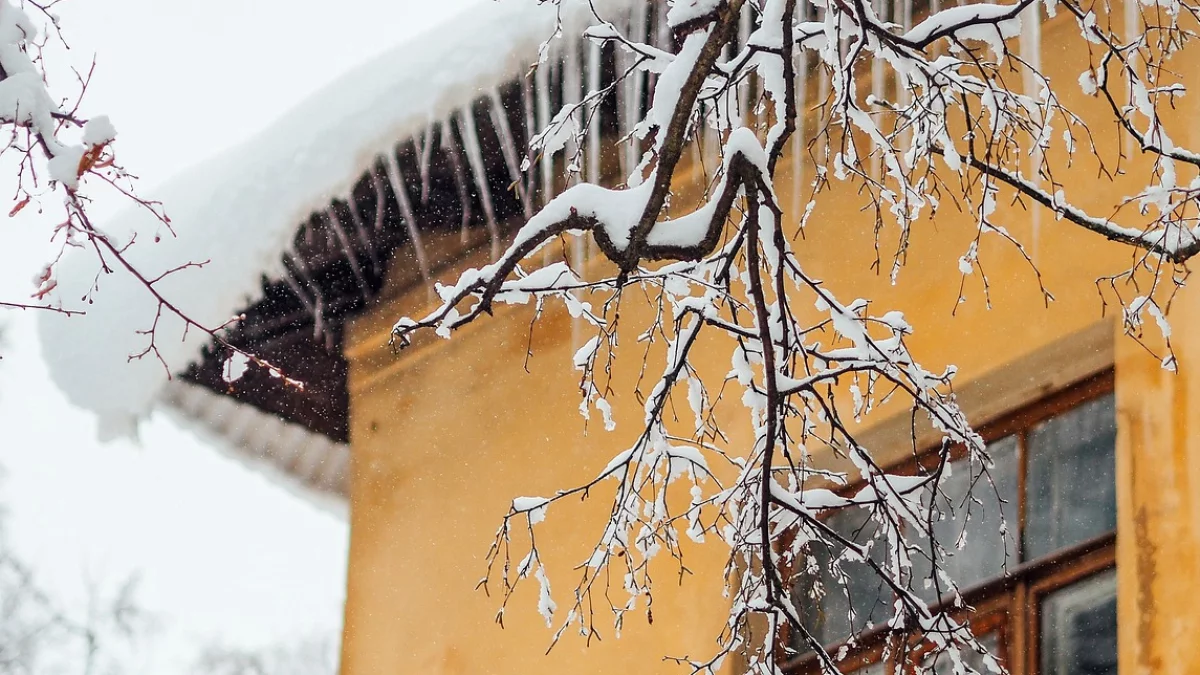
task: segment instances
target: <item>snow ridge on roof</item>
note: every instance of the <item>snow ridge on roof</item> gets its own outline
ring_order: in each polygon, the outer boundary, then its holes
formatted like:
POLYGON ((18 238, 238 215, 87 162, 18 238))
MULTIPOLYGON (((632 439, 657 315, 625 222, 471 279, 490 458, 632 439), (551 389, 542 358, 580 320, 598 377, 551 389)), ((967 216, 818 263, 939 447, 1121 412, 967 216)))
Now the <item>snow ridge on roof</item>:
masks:
POLYGON ((202 386, 175 381, 166 386, 162 394, 164 409, 199 437, 209 439, 212 445, 222 453, 266 476, 272 482, 296 496, 344 520, 348 514, 350 449, 348 445, 336 443, 321 435, 225 396, 213 392, 202 386))
MULTIPOLYGON (((172 237, 152 215, 133 207, 104 229, 124 241, 137 237, 126 256, 148 278, 189 262, 208 261, 202 269, 188 269, 163 279, 156 287, 193 319, 207 326, 220 326, 260 295, 262 276, 279 276, 282 255, 289 249, 298 225, 308 214, 349 193, 358 177, 385 151, 497 85, 526 71, 537 59, 538 46, 553 34, 557 7, 533 0, 505 0, 478 6, 430 32, 362 65, 319 91, 252 140, 191 169, 148 197, 163 201, 178 236, 172 237)), ((185 331, 182 322, 165 312, 157 322, 156 345, 167 367, 152 356, 128 360, 147 346, 148 337, 137 332, 154 325, 157 306, 147 291, 126 273, 99 276, 99 286, 83 317, 41 316, 39 330, 52 378, 73 403, 98 414, 102 439, 134 433, 138 419, 149 413, 169 376, 195 360, 210 338, 198 331, 185 331)), ((57 265, 58 296, 66 307, 76 307, 97 279, 98 263, 91 251, 76 251, 57 265)), ((573 26, 593 22, 587 0, 562 0, 563 23, 573 26)), ((630 0, 594 1, 605 9, 628 5, 630 0)))

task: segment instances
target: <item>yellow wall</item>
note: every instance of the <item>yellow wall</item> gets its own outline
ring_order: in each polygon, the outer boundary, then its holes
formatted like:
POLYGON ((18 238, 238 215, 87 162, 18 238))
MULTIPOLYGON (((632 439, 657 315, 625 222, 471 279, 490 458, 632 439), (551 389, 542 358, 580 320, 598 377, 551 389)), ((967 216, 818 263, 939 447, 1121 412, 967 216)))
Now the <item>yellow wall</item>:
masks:
MULTIPOLYGON (((502 631, 493 621, 499 600, 475 590, 494 531, 515 496, 547 494, 587 479, 635 434, 640 407, 631 394, 639 359, 629 347, 615 374, 618 430, 610 435, 594 424, 585 437, 578 407, 578 376, 569 366, 573 350, 570 320, 556 307, 534 329, 528 373, 523 365, 531 308, 502 308, 448 340, 427 340, 396 357, 385 346, 392 321, 421 307, 427 296, 420 291, 399 297, 350 328, 352 462, 350 560, 342 673, 564 673, 679 672, 659 658, 664 655, 710 655, 728 605, 719 592, 723 559, 718 545, 688 548, 690 575, 679 586, 668 562, 660 566, 651 625, 643 608, 628 618, 619 642, 608 628, 591 648, 571 633, 546 657, 551 634, 536 612, 533 584, 512 602, 502 631)), ((803 265, 843 299, 872 298, 874 312, 901 309, 917 331, 908 344, 928 368, 956 363, 962 385, 998 374, 1035 351, 1058 347, 1073 362, 1090 356, 1071 349, 1069 337, 1102 320, 1102 304, 1093 280, 1128 268, 1131 250, 1041 214, 1035 238, 1033 217, 1017 208, 1005 208, 997 220, 1030 246, 1056 302, 1044 308, 1035 277, 1017 252, 997 237, 984 237, 981 254, 991 280, 991 309, 986 308, 977 274, 967 278, 968 301, 951 316, 959 289, 958 261, 975 232, 950 205, 915 230, 909 260, 896 286, 871 271, 874 243, 853 195, 844 192, 824 197, 797 249, 803 265)), ((1185 289, 1173 306, 1181 373, 1170 376, 1130 340, 1115 336, 1119 426, 1118 452, 1120 653, 1122 673, 1200 673, 1200 655, 1191 638, 1199 634, 1200 499, 1191 497, 1200 475, 1199 437, 1189 431, 1200 379, 1200 297, 1185 289)), ((560 608, 578 576, 570 567, 586 557, 607 515, 608 492, 574 508, 555 507, 539 530, 560 608)), ((1087 55, 1056 50, 1056 33, 1078 29, 1061 21, 1047 25, 1043 63, 1071 106, 1087 107, 1074 84, 1087 55)), ((1095 166, 1084 160, 1072 169, 1069 196, 1084 207, 1107 214, 1114 188, 1094 182, 1095 166)), ((729 348, 710 349, 714 374, 727 370, 729 348)), ((621 319, 632 328, 646 308, 632 303, 621 319)), ((1194 145, 1200 138, 1186 126, 1176 131, 1177 142, 1194 145)), ((1183 99, 1182 119, 1195 115, 1195 97, 1183 99)), ((732 416, 726 427, 744 439, 747 433, 732 416)), ((1116 146, 1102 148, 1111 159, 1116 146)))
POLYGON ((1175 350, 1184 365, 1175 376, 1162 370, 1132 341, 1117 342, 1118 464, 1118 601, 1121 672, 1139 675, 1166 673, 1179 674, 1200 672, 1200 651, 1195 648, 1195 636, 1200 635, 1200 608, 1193 600, 1200 596, 1200 426, 1196 409, 1200 394, 1200 308, 1194 288, 1172 312, 1172 324, 1178 339, 1175 350))

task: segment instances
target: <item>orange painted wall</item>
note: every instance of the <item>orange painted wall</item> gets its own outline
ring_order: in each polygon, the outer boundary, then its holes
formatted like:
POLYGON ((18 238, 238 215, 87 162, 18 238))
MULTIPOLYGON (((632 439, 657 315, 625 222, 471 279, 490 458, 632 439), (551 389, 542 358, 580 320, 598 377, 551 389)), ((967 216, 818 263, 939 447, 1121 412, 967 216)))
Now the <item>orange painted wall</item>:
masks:
MULTIPOLYGON (((421 290, 399 296, 349 329, 352 443, 351 541, 342 673, 548 673, 679 672, 661 656, 711 654, 727 608, 719 588, 724 560, 718 545, 688 548, 690 573, 681 579, 665 559, 660 568, 651 624, 643 607, 627 617, 620 641, 609 628, 590 646, 571 633, 547 656, 551 634, 535 611, 536 587, 532 583, 510 605, 503 630, 493 620, 499 600, 475 589, 495 529, 515 496, 547 494, 594 476, 637 430, 641 407, 631 394, 640 364, 632 338, 615 375, 617 431, 610 434, 593 424, 585 436, 578 395, 570 319, 555 306, 529 335, 529 307, 503 308, 447 341, 431 338, 396 356, 385 345, 393 320, 422 308, 428 297, 421 290), (524 365, 527 342, 533 354, 524 365)), ((844 301, 871 297, 874 312, 902 309, 916 331, 908 344, 927 367, 957 364, 960 384, 977 380, 1102 320, 1103 307, 1094 279, 1128 268, 1131 251, 1041 213, 1040 220, 1018 207, 1003 207, 998 220, 1028 245, 1056 302, 1044 307, 1034 273, 1016 250, 996 236, 984 237, 980 253, 991 282, 989 309, 977 274, 966 278, 968 302, 955 308, 960 280, 957 261, 975 234, 970 224, 949 205, 915 230, 908 260, 896 286, 872 271, 874 240, 859 211, 860 199, 846 190, 825 195, 797 247, 802 264, 844 301)), ((1200 297, 1189 288, 1174 303, 1181 374, 1170 376, 1129 339, 1115 337, 1118 403, 1120 644, 1122 673, 1200 673, 1200 650, 1192 649, 1190 637, 1199 634, 1200 500, 1193 497, 1200 472, 1200 435, 1193 431, 1200 367, 1200 297)), ((587 556, 607 513, 607 493, 573 508, 555 507, 539 530, 560 608, 578 574, 570 568, 587 556)), ((1089 108, 1074 83, 1086 64, 1086 53, 1060 49, 1074 26, 1059 19, 1046 25, 1042 61, 1072 107, 1089 108)), ((1084 160, 1069 170, 1068 196, 1085 208, 1106 214, 1115 188, 1095 180, 1096 166, 1084 160)), ((708 344, 712 373, 719 378, 729 366, 729 345, 708 344)), ((621 319, 632 330, 647 307, 630 301, 621 319)), ((1200 130, 1185 124, 1175 134, 1180 144, 1198 145, 1200 130)), ((1195 119, 1199 102, 1185 97, 1176 120, 1195 119)), ((727 427, 736 443, 747 436, 730 409, 727 427)), ((786 178, 779 185, 785 205, 791 202, 786 178)), ((1112 158, 1116 148, 1110 143, 1101 151, 1112 158)))

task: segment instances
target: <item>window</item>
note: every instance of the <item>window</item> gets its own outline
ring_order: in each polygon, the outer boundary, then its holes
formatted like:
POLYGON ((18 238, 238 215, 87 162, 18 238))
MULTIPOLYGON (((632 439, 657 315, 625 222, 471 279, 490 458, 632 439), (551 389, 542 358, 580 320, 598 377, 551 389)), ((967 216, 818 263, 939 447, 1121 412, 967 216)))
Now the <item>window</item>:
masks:
MULTIPOLYGON (((811 552, 819 571, 805 575, 798 583, 819 584, 825 594, 818 603, 806 598, 799 608, 800 614, 816 639, 825 644, 837 642, 885 619, 891 611, 881 580, 874 575, 866 563, 849 561, 842 563, 842 570, 848 577, 840 583, 834 578, 830 563, 833 557, 841 552, 827 549, 819 549, 811 552), (850 619, 851 609, 856 617, 852 625, 850 619)), ((867 513, 856 510, 840 510, 825 521, 834 529, 856 543, 862 543, 872 538, 875 528, 867 513)), ((882 550, 875 546, 871 556, 876 563, 882 563, 882 550)))
POLYGON ((1117 673, 1116 626, 1116 570, 1110 570, 1048 594, 1042 602, 1041 615, 1041 672, 1065 675, 1108 675, 1117 673))
POLYGON ((1115 529, 1116 523, 1115 478, 1115 414, 1112 394, 1082 405, 1035 427, 1027 435, 1029 466, 1026 483, 1026 514, 1024 533, 1024 548, 1028 559, 1040 558, 1052 552, 1115 529))
MULTIPOLYGON (((968 617, 976 635, 1013 675, 1108 675, 1116 673, 1115 476, 1115 404, 1110 373, 1085 382, 983 429, 995 467, 990 468, 991 485, 974 491, 974 500, 967 500, 973 473, 965 457, 950 463, 950 472, 932 508, 945 517, 932 527, 947 556, 943 564, 975 611, 968 617), (970 544, 959 551, 955 543, 962 536, 970 544), (1007 532, 999 536, 1002 513, 1007 532)), ((817 639, 832 647, 853 634, 864 634, 857 646, 846 651, 845 672, 869 675, 881 668, 893 673, 881 659, 883 642, 890 639, 882 630, 893 609, 891 591, 862 563, 843 562, 847 592, 833 579, 829 563, 840 551, 813 551, 809 552, 816 565, 795 575, 796 586, 808 592, 817 584, 825 593, 815 600, 802 591, 799 612, 817 639)), ((831 515, 825 522, 848 539, 864 542, 876 527, 865 512, 842 510, 831 515)), ((814 655, 797 639, 791 673, 817 672, 814 655)), ((949 655, 919 659, 929 673, 954 673, 949 655)), ((983 674, 989 672, 984 655, 963 654, 965 663, 983 674)), ((924 457, 893 471, 911 473, 931 464, 924 457)), ((915 578, 929 578, 929 562, 915 559, 915 578)), ((925 589, 926 602, 938 603, 938 590, 925 589)))

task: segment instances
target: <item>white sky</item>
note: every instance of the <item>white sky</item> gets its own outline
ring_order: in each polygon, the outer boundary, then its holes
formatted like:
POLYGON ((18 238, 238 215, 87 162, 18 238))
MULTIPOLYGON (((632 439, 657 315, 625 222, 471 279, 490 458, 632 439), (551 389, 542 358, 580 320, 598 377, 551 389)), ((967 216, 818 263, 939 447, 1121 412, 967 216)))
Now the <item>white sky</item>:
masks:
MULTIPOLYGON (((140 443, 97 444, 91 416, 70 407, 49 382, 38 353, 31 316, 0 311, 0 322, 8 327, 0 370, 0 504, 8 508, 9 542, 33 565, 44 584, 69 599, 80 599, 87 579, 116 583, 134 571, 142 576, 141 602, 159 617, 162 628, 139 659, 139 673, 182 673, 197 647, 214 639, 247 646, 287 641, 289 636, 340 632, 348 533, 346 522, 293 496, 205 444, 160 414, 142 426, 140 443)), ((76 67, 86 68, 94 52, 98 61, 84 113, 108 113, 120 131, 116 147, 120 161, 150 186, 250 136, 338 74, 480 0, 342 0, 213 0, 201 3, 178 0, 66 0, 58 8, 76 67)), ((0 299, 21 300, 32 290, 30 279, 43 262, 50 221, 29 211, 12 220, 0 217, 0 299)), ((97 202, 93 214, 110 214, 122 204, 112 199, 97 202)))

